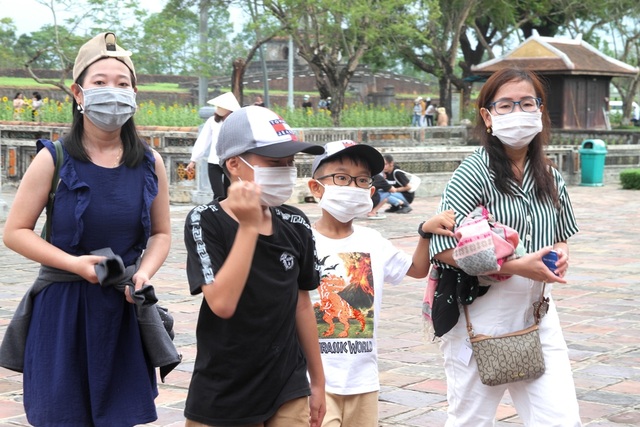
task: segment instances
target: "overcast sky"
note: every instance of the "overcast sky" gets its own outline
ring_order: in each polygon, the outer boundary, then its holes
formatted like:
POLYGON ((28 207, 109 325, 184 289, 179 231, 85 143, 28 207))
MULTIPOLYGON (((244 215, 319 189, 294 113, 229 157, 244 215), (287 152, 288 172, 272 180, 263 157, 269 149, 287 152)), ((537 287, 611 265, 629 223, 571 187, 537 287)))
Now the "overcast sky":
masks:
MULTIPOLYGON (((53 24, 53 16, 49 8, 34 0, 0 0, 0 18, 8 17, 12 18, 16 26, 18 35, 26 33, 31 33, 38 30, 43 26, 47 24, 53 24)), ((160 12, 166 3, 166 0, 137 0, 140 5, 151 12, 160 12)), ((61 22, 67 17, 63 16, 58 16, 58 21, 61 22)))

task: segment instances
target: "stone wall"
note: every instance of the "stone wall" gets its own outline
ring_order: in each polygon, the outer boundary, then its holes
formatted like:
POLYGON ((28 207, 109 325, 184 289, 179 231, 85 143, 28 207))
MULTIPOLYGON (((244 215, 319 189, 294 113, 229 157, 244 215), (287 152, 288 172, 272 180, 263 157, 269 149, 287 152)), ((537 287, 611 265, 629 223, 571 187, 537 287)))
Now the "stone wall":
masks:
MULTIPOLYGON (((422 176, 423 183, 417 193, 418 196, 440 194, 451 174, 465 157, 469 155, 476 147, 471 138, 467 127, 441 127, 419 128, 406 127, 402 128, 369 128, 295 129, 302 140, 318 144, 340 139, 349 139, 375 146, 384 154, 392 154, 397 162, 403 169, 422 176)), ((546 151, 570 185, 580 184, 580 143, 585 139, 602 139, 607 142, 608 152, 605 159, 604 183, 618 183, 621 170, 640 166, 640 145, 635 132, 621 132, 590 131, 578 132, 553 131, 553 144, 546 151)), ((140 135, 163 156, 169 179, 172 203, 199 203, 208 201, 211 196, 206 175, 206 161, 202 160, 195 175, 188 174, 185 168, 198 132, 197 128, 140 127, 140 135)), ((68 124, 60 125, 6 122, 0 125, 0 135, 2 174, 2 184, 16 186, 35 154, 35 141, 40 138, 56 139, 68 130, 68 124)), ((305 197, 305 183, 310 174, 312 156, 301 154, 297 159, 300 179, 299 192, 296 197, 301 199, 305 197)))

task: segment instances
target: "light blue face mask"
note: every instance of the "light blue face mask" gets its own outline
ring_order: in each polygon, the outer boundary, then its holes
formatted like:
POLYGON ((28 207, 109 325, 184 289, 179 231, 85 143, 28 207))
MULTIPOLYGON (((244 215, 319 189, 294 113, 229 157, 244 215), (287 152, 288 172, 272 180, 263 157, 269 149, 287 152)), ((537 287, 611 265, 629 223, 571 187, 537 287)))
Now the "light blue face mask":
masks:
POLYGON ((86 89, 80 88, 83 93, 84 104, 79 106, 80 111, 94 124, 99 128, 105 131, 114 131, 122 127, 134 114, 137 107, 135 98, 136 94, 133 90, 109 87, 102 87, 86 89))

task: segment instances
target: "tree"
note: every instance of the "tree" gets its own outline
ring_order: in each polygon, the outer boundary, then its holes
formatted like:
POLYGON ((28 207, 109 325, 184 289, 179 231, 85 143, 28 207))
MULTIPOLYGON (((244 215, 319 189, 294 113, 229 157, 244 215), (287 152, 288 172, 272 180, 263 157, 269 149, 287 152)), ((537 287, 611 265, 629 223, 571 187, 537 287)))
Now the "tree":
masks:
POLYGON ((20 58, 17 58, 15 54, 14 46, 16 42, 16 27, 11 18, 2 18, 0 21, 0 68, 16 68, 16 64, 20 64, 20 58))
MULTIPOLYGON (((485 60, 496 57, 495 49, 504 50, 531 34, 535 28, 540 34, 552 36, 566 25, 567 16, 584 12, 571 0, 518 0, 506 1, 484 0, 432 0, 427 4, 421 1, 416 2, 414 18, 406 21, 413 30, 408 38, 398 39, 399 51, 403 58, 419 69, 437 77, 439 81, 440 103, 450 108, 450 94, 453 89, 462 92, 462 103, 466 110, 469 103, 471 92, 471 83, 469 79, 472 75, 471 67, 485 60)), ((583 0, 583 4, 596 0, 583 0)))
POLYGON ((53 16, 54 24, 46 26, 28 36, 23 35, 18 41, 15 49, 18 55, 24 55, 24 65, 31 77, 39 83, 52 85, 72 96, 70 89, 66 84, 65 80, 72 70, 76 55, 81 45, 91 37, 107 28, 112 30, 123 29, 115 34, 121 39, 120 34, 128 33, 121 24, 121 13, 126 9, 138 11, 135 1, 109 0, 88 0, 84 2, 73 0, 36 0, 41 4, 49 8, 53 16), (36 69, 39 67, 54 69, 59 69, 61 73, 58 79, 43 78, 38 75, 36 69), (81 34, 85 23, 90 20, 102 25, 101 29, 89 27, 89 34, 81 34), (58 22, 58 14, 61 10, 71 14, 72 18, 65 21, 64 26, 58 22))
POLYGON ((413 18, 405 21, 410 31, 402 33, 394 39, 400 55, 419 69, 437 77, 439 84, 439 104, 451 111, 451 95, 452 85, 466 91, 470 91, 470 85, 464 81, 457 67, 460 56, 460 41, 467 28, 466 25, 481 0, 431 0, 427 2, 418 2, 421 6, 414 8, 413 18))
POLYGON ((340 126, 340 115, 344 106, 345 94, 356 69, 366 52, 384 38, 386 31, 394 25, 396 19, 401 16, 405 0, 352 0, 348 2, 338 2, 331 0, 266 0, 265 5, 281 23, 286 33, 292 37, 299 54, 308 64, 315 76, 318 89, 322 98, 332 97, 331 111, 334 125, 340 126))
POLYGON ((151 74, 173 74, 184 75, 193 74, 194 68, 192 63, 198 59, 198 15, 188 9, 169 9, 169 5, 161 12, 150 16, 143 24, 144 34, 136 47, 136 65, 140 72, 151 74))
MULTIPOLYGON (((640 40, 640 32, 638 25, 640 21, 640 14, 635 0, 544 0, 544 7, 540 8, 535 17, 523 26, 523 32, 526 37, 530 36, 533 29, 537 30, 540 35, 547 36, 553 36, 557 33, 567 33, 572 39, 581 36, 583 40, 606 54, 631 65, 637 66, 639 57, 638 44, 640 40), (620 49, 616 48, 619 43, 620 49)), ((638 74, 632 78, 615 78, 611 81, 620 94, 623 101, 623 123, 628 124, 633 100, 640 84, 638 74)), ((527 7, 520 7, 521 15, 526 13, 527 7)))
MULTIPOLYGON (((243 80, 248 67, 254 57, 260 50, 262 46, 270 41, 279 34, 283 34, 279 24, 272 16, 265 12, 264 7, 256 0, 241 0, 238 4, 249 17, 249 19, 240 34, 234 38, 236 56, 232 63, 231 88, 240 105, 244 105, 243 80)), ((263 84, 268 85, 267 80, 263 84)))

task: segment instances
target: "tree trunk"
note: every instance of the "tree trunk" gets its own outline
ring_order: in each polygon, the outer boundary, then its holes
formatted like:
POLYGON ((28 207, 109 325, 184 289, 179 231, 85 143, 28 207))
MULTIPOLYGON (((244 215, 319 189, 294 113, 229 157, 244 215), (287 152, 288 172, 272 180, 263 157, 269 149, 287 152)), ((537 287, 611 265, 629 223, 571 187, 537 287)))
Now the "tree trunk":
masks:
POLYGON ((243 95, 243 80, 246 69, 246 61, 242 58, 238 58, 233 61, 233 68, 231 80, 231 90, 241 106, 245 105, 244 104, 243 95))

